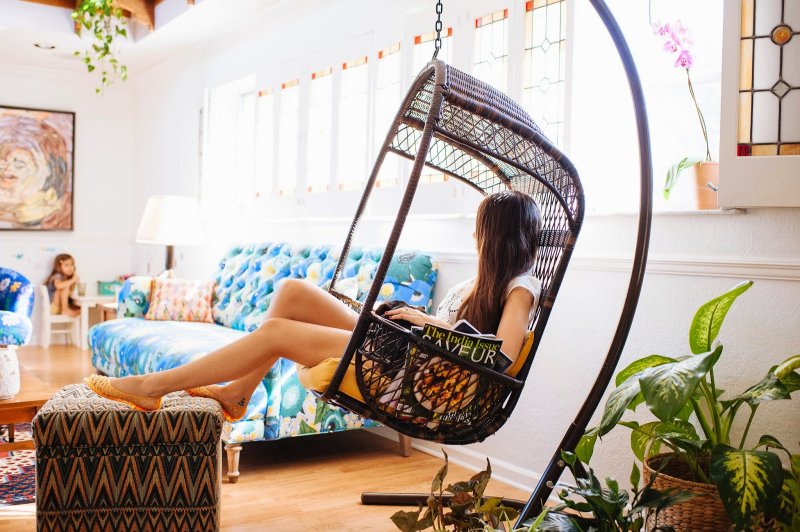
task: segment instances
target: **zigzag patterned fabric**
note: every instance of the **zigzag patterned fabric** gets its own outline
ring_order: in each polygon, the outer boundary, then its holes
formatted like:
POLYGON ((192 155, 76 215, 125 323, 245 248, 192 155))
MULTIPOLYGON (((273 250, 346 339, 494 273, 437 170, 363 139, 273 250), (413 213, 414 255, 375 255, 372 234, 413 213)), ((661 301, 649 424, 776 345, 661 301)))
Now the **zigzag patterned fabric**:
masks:
POLYGON ((220 514, 220 434, 223 420, 219 406, 214 400, 193 398, 181 391, 167 395, 160 410, 144 413, 135 411, 121 403, 101 398, 82 385, 68 385, 51 398, 36 415, 32 424, 36 453, 36 485, 37 529, 41 531, 128 530, 218 530, 220 514))

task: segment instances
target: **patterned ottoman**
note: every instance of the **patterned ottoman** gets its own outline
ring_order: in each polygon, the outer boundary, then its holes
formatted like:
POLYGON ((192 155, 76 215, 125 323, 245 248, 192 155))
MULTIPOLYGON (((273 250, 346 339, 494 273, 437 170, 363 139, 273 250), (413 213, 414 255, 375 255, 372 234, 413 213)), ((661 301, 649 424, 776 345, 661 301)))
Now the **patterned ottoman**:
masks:
POLYGON ((41 531, 126 530, 218 530, 220 520, 220 436, 223 419, 218 404, 211 400, 193 398, 182 392, 166 395, 161 410, 150 412, 138 412, 123 404, 101 398, 81 384, 67 386, 52 397, 36 415, 32 423, 36 454, 36 487, 37 529, 41 531))

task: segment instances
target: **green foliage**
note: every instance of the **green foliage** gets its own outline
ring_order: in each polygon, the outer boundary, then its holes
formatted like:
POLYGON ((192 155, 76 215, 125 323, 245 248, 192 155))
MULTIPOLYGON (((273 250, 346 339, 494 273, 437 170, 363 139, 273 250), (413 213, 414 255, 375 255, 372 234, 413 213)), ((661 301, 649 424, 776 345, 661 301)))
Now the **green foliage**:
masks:
POLYGON ((479 472, 467 481, 457 482, 444 488, 444 482, 448 468, 448 455, 444 453, 445 462, 432 481, 431 494, 427 500, 427 507, 421 506, 415 511, 399 511, 392 515, 391 520, 402 532, 414 532, 431 529, 437 531, 445 531, 449 530, 454 532, 511 530, 511 523, 520 515, 517 510, 504 506, 502 498, 484 498, 484 493, 491 477, 491 469, 488 459, 486 470, 479 472), (448 501, 444 498, 444 491, 453 495, 448 501))
POLYGON ((685 157, 678 162, 672 165, 668 170, 663 191, 663 197, 668 200, 672 190, 677 183, 678 178, 683 171, 704 161, 701 159, 685 157))
POLYGON ((609 396, 599 425, 587 431, 576 449, 583 461, 590 458, 597 439, 619 424, 631 429, 631 448, 639 461, 668 448, 691 468, 693 481, 715 484, 731 521, 741 530, 760 523, 793 530, 800 521, 800 476, 796 468, 784 469, 774 449, 784 449, 790 462, 796 459, 772 436, 762 436, 755 448, 746 450, 745 445, 752 421, 760 404, 767 401, 791 399, 791 393, 800 389, 800 355, 795 355, 769 370, 764 378, 743 392, 728 399, 723 398, 724 392, 715 386, 714 367, 722 357, 723 346, 716 341, 726 316, 736 299, 753 285, 748 280, 698 308, 690 328, 689 339, 692 355, 674 358, 651 355, 635 361, 617 375, 617 387, 609 396), (656 421, 642 423, 622 420, 626 409, 635 410, 644 401, 656 421), (731 429, 740 410, 750 412, 739 446, 731 446, 731 429), (710 456, 710 475, 700 466, 710 456), (701 433, 688 421, 691 414, 695 418, 701 433))
POLYGON ((101 86, 95 89, 97 94, 112 85, 118 78, 125 82, 127 78, 127 67, 119 63, 116 54, 115 39, 127 37, 126 21, 120 9, 114 6, 113 0, 84 0, 71 15, 76 25, 76 30, 79 34, 84 31, 91 32, 92 41, 90 46, 82 52, 76 50, 73 55, 80 57, 90 74, 97 70, 100 77, 101 86))

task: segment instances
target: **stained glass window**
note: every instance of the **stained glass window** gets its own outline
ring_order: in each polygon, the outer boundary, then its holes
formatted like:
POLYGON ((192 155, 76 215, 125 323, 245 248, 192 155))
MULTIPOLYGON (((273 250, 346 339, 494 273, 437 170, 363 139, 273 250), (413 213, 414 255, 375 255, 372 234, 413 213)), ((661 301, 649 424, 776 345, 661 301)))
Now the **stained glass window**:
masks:
POLYGON ((739 156, 788 155, 800 155, 800 3, 796 0, 742 0, 741 11, 738 154, 739 156))
MULTIPOLYGON (((389 128, 401 103, 402 94, 401 81, 402 75, 400 45, 399 42, 378 52, 376 92, 375 91, 373 159, 377 154, 383 143, 389 128)), ((397 186, 399 177, 398 164, 393 160, 387 160, 382 167, 376 185, 380 187, 397 186)))
POLYGON ((505 93, 507 87, 507 71, 509 42, 508 35, 509 30, 508 9, 504 9, 488 15, 475 19, 475 59, 473 67, 473 75, 505 93))
MULTIPOLYGON (((435 31, 414 36, 413 59, 413 67, 412 77, 415 78, 419 72, 431 59, 434 51, 436 34, 435 31)), ((452 44, 453 28, 450 27, 445 30, 443 29, 441 36, 441 47, 438 56, 438 58, 449 64, 452 64, 452 44)))
POLYGON ((283 195, 294 193, 297 185, 298 164, 299 110, 299 80, 296 79, 282 84, 281 89, 279 123, 279 137, 278 192, 283 195))
POLYGON ((274 102, 275 98, 272 88, 259 91, 256 103, 256 138, 255 161, 255 181, 254 192, 256 198, 267 196, 273 189, 275 141, 274 134, 275 127, 274 102))
POLYGON ((323 192, 329 189, 331 173, 332 108, 332 68, 328 67, 311 74, 309 103, 307 161, 307 187, 309 192, 323 192))
POLYGON ((525 40, 525 50, 523 68, 523 105, 548 138, 557 145, 561 145, 564 139, 565 74, 566 44, 566 2, 562 0, 533 0, 526 2, 525 40))

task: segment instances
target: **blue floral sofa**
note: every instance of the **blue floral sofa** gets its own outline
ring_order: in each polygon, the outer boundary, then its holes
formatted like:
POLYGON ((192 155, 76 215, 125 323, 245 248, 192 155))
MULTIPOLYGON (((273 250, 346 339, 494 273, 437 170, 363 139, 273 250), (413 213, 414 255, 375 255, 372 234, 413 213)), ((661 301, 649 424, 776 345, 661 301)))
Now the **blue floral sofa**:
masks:
MULTIPOLYGON (((212 302, 213 323, 144 320, 149 304, 150 277, 135 277, 128 279, 120 291, 117 319, 98 324, 89 331, 89 339, 93 365, 102 373, 113 376, 143 374, 169 369, 187 363, 237 339, 254 330, 262 323, 274 291, 284 278, 301 278, 327 288, 339 258, 338 246, 300 246, 287 243, 261 243, 232 248, 222 259, 214 276, 215 285, 212 302)), ((241 443, 369 427, 376 423, 320 401, 299 383, 294 362, 282 359, 270 370, 252 396, 245 417, 236 423, 225 423, 222 436, 228 452, 228 477, 234 483, 238 477, 238 461, 241 443)), ((394 257, 381 290, 380 299, 397 299, 430 308, 438 267, 430 256, 412 251, 398 251, 394 257)), ((381 248, 352 249, 336 289, 352 299, 364 299, 383 253, 381 248)))

